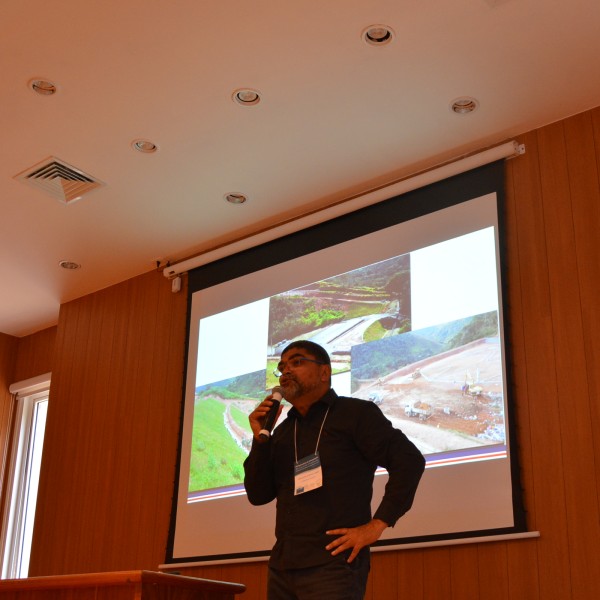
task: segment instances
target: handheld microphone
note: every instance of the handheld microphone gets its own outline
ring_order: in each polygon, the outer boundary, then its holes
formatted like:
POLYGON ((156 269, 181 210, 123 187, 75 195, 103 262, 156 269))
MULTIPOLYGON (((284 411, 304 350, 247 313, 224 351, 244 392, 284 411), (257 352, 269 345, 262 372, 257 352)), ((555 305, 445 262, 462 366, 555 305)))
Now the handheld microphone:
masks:
POLYGON ((275 386, 272 391, 272 401, 273 403, 267 414, 262 428, 259 433, 259 437, 265 442, 270 436, 273 429, 276 421, 280 404, 283 397, 282 395, 283 389, 279 386, 275 386))

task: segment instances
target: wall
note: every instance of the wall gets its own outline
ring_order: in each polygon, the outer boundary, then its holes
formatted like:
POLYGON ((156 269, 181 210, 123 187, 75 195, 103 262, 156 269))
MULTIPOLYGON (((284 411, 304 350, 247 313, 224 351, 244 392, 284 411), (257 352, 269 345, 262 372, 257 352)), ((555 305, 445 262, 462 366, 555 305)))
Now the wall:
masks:
POLYGON ((159 271, 147 274, 61 306, 54 357, 54 366, 30 569, 30 574, 58 574, 154 568, 164 559, 177 452, 185 337, 186 293, 173 294, 169 283, 159 271))
MULTIPOLYGON (((589 600, 596 597, 600 575, 600 424, 598 340, 600 336, 599 286, 600 276, 598 231, 600 223, 600 108, 518 137, 527 146, 525 155, 507 161, 508 309, 523 486, 530 528, 542 532, 539 539, 374 554, 367 599, 410 598, 414 600, 468 599, 589 600)), ((153 272, 62 306, 53 363, 53 383, 31 566, 31 575, 156 568, 164 559, 176 458, 184 348, 185 294, 172 294, 162 275, 153 272)), ((265 569, 263 562, 187 569, 186 573, 212 578, 239 581, 247 584, 246 600, 264 599, 265 569)))
POLYGON ((23 337, 18 339, 15 358, 15 363, 12 378, 12 382, 22 381, 30 378, 48 373, 52 371, 52 362, 55 343, 57 332, 57 327, 51 327, 31 335, 23 337))
POLYGON ((19 340, 14 337, 0 333, 0 511, 3 507, 5 502, 4 484, 4 466, 8 460, 9 448, 8 440, 10 433, 12 411, 12 399, 8 389, 10 384, 14 382, 13 378, 14 368, 18 345, 19 340))

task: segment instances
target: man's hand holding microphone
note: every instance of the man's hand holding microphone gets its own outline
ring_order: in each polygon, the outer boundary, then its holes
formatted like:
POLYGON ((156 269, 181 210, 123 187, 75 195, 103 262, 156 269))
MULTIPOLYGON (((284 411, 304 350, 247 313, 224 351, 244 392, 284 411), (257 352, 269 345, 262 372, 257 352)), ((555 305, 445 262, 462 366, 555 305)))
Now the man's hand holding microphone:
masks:
POLYGON ((279 385, 273 388, 272 393, 263 400, 254 410, 249 416, 249 421, 255 438, 258 442, 263 443, 269 440, 272 431, 282 411, 281 401, 283 398, 282 389, 279 385))

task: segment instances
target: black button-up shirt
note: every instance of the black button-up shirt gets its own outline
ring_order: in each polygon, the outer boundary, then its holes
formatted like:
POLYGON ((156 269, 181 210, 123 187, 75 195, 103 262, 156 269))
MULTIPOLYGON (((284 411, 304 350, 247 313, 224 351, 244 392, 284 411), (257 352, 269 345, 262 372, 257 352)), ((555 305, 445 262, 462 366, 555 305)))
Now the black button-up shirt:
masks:
POLYGON ((374 516, 391 526, 411 507, 425 463, 423 456, 412 442, 386 418, 377 406, 370 402, 354 398, 340 397, 331 389, 302 416, 292 407, 287 417, 275 430, 269 442, 261 444, 254 442, 249 456, 244 463, 246 492, 252 505, 263 505, 277 498, 276 543, 271 554, 270 565, 276 568, 285 569, 317 566, 333 559, 324 547, 336 537, 325 535, 326 530, 355 527, 371 521, 371 503, 374 474, 378 466, 386 468, 389 474, 384 496, 374 516), (297 456, 299 460, 318 451, 322 467, 323 486, 294 497, 294 467, 295 455, 294 428, 296 432, 297 456), (317 449, 317 440, 324 420, 320 441, 317 449))

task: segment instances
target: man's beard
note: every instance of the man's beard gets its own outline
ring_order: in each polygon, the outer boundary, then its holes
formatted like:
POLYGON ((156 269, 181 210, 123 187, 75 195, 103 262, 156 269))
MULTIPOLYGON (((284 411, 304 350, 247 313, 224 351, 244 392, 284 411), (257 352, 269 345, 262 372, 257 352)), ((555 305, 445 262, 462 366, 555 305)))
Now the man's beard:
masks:
POLYGON ((297 398, 301 397, 315 389, 319 386, 318 382, 308 384, 299 382, 294 379, 290 378, 286 380, 285 384, 281 385, 285 393, 283 394, 284 398, 290 402, 297 398))

